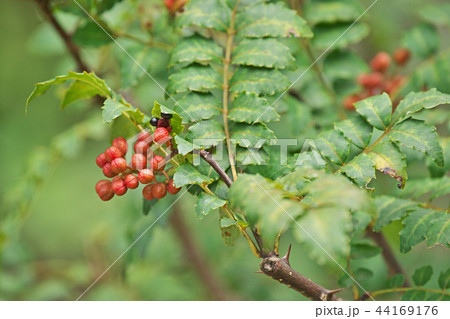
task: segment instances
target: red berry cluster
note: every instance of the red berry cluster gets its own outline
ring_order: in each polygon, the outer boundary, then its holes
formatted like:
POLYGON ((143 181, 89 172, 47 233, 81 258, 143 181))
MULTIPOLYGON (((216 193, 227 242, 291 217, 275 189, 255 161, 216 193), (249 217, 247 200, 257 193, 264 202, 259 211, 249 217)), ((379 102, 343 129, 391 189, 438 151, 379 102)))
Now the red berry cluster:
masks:
POLYGON ((403 83, 404 79, 403 75, 398 74, 398 67, 403 66, 407 63, 410 57, 410 53, 408 49, 404 48, 398 48, 393 55, 393 59, 397 67, 395 68, 393 72, 389 72, 392 61, 391 56, 385 52, 378 52, 370 62, 371 73, 360 74, 357 79, 358 84, 362 86, 362 91, 356 94, 351 95, 344 98, 343 103, 346 110, 354 110, 354 106, 353 104, 365 98, 385 92, 389 94, 399 88, 403 83))
POLYGON ((154 154, 150 147, 155 143, 161 145, 165 143, 170 146, 170 133, 172 128, 170 126, 171 114, 163 114, 163 119, 151 118, 151 124, 157 127, 153 134, 143 130, 139 135, 133 147, 134 151, 129 165, 125 159, 128 149, 128 145, 126 139, 122 137, 118 137, 113 140, 112 145, 96 158, 97 165, 102 169, 105 176, 113 180, 102 180, 97 183, 95 189, 100 198, 104 201, 112 199, 114 195, 121 196, 125 194, 128 189, 136 189, 140 183, 146 185, 142 191, 144 198, 151 200, 155 198, 160 199, 166 196, 167 192, 174 194, 178 193, 181 189, 174 186, 173 181, 164 170, 166 163, 164 157, 154 154), (157 182, 156 175, 163 175, 167 178, 165 182, 157 182))

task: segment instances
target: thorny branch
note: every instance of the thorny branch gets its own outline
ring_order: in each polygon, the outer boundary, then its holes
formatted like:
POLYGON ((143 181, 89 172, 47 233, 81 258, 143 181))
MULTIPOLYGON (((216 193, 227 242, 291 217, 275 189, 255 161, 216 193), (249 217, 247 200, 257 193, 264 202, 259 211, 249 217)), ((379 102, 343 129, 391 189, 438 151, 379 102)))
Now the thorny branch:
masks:
MULTIPOLYGON (((340 300, 334 294, 344 289, 329 290, 314 282, 297 272, 290 266, 289 259, 291 247, 290 246, 286 256, 280 258, 277 253, 273 252, 266 253, 262 251, 262 246, 258 232, 254 229, 253 234, 258 244, 263 259, 260 264, 261 272, 275 280, 286 285, 291 288, 299 292, 306 297, 312 300, 323 301, 335 301, 340 300)), ((202 150, 200 153, 201 157, 216 171, 228 187, 230 187, 232 183, 230 178, 220 166, 207 151, 202 150)))

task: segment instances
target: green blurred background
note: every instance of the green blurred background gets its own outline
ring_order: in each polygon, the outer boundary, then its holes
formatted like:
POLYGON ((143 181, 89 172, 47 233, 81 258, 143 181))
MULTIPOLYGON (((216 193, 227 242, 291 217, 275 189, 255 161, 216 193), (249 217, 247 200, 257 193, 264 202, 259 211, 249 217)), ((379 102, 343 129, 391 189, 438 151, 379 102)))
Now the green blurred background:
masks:
MULTIPOLYGON (((103 176, 95 164, 95 157, 107 147, 107 138, 89 141, 83 151, 70 159, 49 167, 49 175, 40 185, 39 190, 30 195, 33 199, 28 215, 20 217, 20 226, 15 237, 9 238, 1 257, 2 267, 0 271, 0 300, 75 300, 171 203, 164 201, 146 217, 142 216, 139 191, 106 203, 99 200, 93 186, 103 176)), ((39 34, 46 25, 34 2, 5 0, 0 2, 0 34, 2 46, 0 57, 1 82, 0 89, 0 164, 2 168, 0 188, 0 207, 5 208, 6 194, 18 183, 29 165, 30 154, 37 149, 46 151, 54 136, 75 124, 89 112, 89 105, 79 105, 60 112, 57 91, 35 100, 26 116, 24 112, 25 102, 35 83, 76 68, 57 39, 43 41, 39 34), (45 49, 52 46, 49 55, 45 49)), ((83 300, 203 300, 213 299, 184 254, 179 240, 165 217, 141 238, 142 239, 121 258, 83 298, 83 300)), ((190 228, 196 243, 203 252, 216 279, 229 298, 244 300, 305 300, 299 294, 256 272, 260 261, 252 255, 245 241, 241 238, 234 247, 224 247, 218 227, 218 217, 211 215, 201 221, 195 220, 193 196, 186 194, 176 206, 190 228)), ((416 22, 416 16, 410 9, 420 5, 421 1, 397 1, 380 0, 365 18, 372 27, 371 36, 358 47, 368 60, 378 50, 393 51, 403 31, 416 22)), ((312 261, 298 244, 293 246, 291 265, 295 269, 327 287, 338 287, 337 280, 312 261)), ((419 266, 441 260, 445 248, 428 249, 420 245, 409 253, 398 256, 410 275, 419 266)), ((387 269, 378 256, 364 261, 375 272, 375 276, 362 284, 372 290, 384 287, 387 269)), ((151 91, 145 90, 145 83, 138 100, 145 102, 147 109, 154 99, 164 100, 162 94, 153 85, 151 91)), ((388 232, 398 230, 398 224, 393 224, 386 232, 397 252, 398 240, 388 232)), ((282 241, 282 252, 293 240, 289 233, 282 241)), ((447 265, 435 264, 435 275, 447 265)), ((362 1, 367 6, 372 1, 362 1)))

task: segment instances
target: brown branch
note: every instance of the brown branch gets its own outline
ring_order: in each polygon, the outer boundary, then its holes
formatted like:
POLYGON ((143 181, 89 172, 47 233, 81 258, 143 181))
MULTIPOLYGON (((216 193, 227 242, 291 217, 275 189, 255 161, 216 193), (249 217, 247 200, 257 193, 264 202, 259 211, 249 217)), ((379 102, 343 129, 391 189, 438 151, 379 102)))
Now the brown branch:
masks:
POLYGON ((34 0, 39 6, 41 10, 63 41, 68 51, 76 62, 78 70, 79 72, 85 71, 89 72, 90 70, 81 58, 80 51, 79 47, 73 43, 72 39, 70 34, 68 34, 57 20, 54 15, 51 9, 49 0, 34 0))
POLYGON ((232 183, 231 179, 226 173, 212 157, 212 155, 204 150, 200 150, 199 153, 202 158, 216 171, 228 187, 230 187, 232 183))
POLYGON ((208 294, 212 300, 232 300, 231 295, 211 270, 205 257, 202 253, 200 247, 196 244, 192 235, 182 217, 178 205, 175 205, 169 220, 171 225, 175 231, 175 235, 177 236, 187 258, 190 263, 207 290, 208 294))
POLYGON ((286 285, 286 286, 299 292, 306 297, 314 301, 337 301, 342 299, 335 296, 335 293, 342 291, 344 289, 329 290, 314 282, 292 269, 289 263, 290 246, 288 252, 285 257, 281 258, 275 255, 270 256, 263 259, 260 264, 260 268, 263 273, 275 280, 286 285))
POLYGON ((382 248, 382 255, 385 262, 388 267, 390 275, 401 274, 405 277, 405 281, 403 287, 409 287, 410 283, 407 275, 402 267, 396 258, 389 244, 384 236, 381 232, 375 232, 371 229, 369 227, 366 231, 367 235, 380 247, 382 248))

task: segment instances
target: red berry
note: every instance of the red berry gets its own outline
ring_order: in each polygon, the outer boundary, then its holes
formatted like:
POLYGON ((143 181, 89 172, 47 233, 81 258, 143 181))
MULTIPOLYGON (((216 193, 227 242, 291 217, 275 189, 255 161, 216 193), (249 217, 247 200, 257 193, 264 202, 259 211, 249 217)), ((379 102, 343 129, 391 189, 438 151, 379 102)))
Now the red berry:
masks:
POLYGON ((393 55, 394 57, 395 62, 399 65, 403 65, 408 62, 408 61, 410 57, 410 52, 408 49, 404 48, 399 48, 395 50, 393 55))
POLYGON ((119 175, 120 176, 115 176, 112 180, 112 182, 114 182, 118 180, 123 180, 123 176, 119 175))
POLYGON ((355 109, 354 104, 360 100, 358 96, 359 95, 350 95, 352 96, 348 96, 343 100, 343 104, 345 109, 350 111, 355 109))
POLYGON ((108 162, 104 153, 100 154, 96 159, 96 163, 100 168, 104 168, 102 167, 108 162))
POLYGON ((398 89, 399 87, 403 85, 404 81, 404 77, 400 75, 397 75, 387 82, 384 89, 388 94, 398 89))
POLYGON ((97 193, 101 200, 106 201, 107 201, 113 198, 114 194, 113 190, 112 189, 112 184, 110 181, 106 180, 101 180, 96 184, 95 188, 97 193))
POLYGON ((165 160, 162 156, 158 155, 156 155, 151 159, 150 163, 151 167, 153 170, 154 171, 161 171, 164 169, 165 165, 165 160))
POLYGON ((166 128, 162 127, 158 127, 155 131, 153 137, 154 141, 158 143, 159 144, 163 144, 169 140, 170 138, 169 133, 166 128))
POLYGON ((157 184, 153 184, 152 190, 152 194, 154 198, 160 199, 166 196, 167 192, 167 188, 165 183, 155 183, 157 184))
POLYGON ((152 189, 154 185, 155 184, 150 184, 145 186, 142 191, 143 197, 148 200, 150 200, 154 199, 154 197, 152 193, 152 189))
POLYGON ((170 120, 162 118, 158 120, 157 127, 162 127, 167 128, 170 124, 170 120))
POLYGON ((126 187, 130 189, 134 189, 138 187, 139 186, 139 182, 138 178, 134 175, 133 174, 129 174, 127 175, 126 175, 124 180, 125 184, 126 187))
POLYGON ((144 155, 139 153, 132 155, 132 164, 133 168, 140 170, 145 168, 147 165, 147 157, 144 155))
POLYGON ((125 172, 128 166, 126 160, 123 158, 115 158, 111 163, 111 168, 113 172, 117 174, 125 172))
POLYGON ((181 189, 182 188, 178 188, 172 183, 174 182, 173 179, 170 179, 167 185, 167 190, 169 193, 174 195, 178 193, 181 189))
POLYGON ((137 141, 144 141, 150 144, 152 141, 152 137, 150 132, 145 131, 141 131, 138 136, 137 141))
POLYGON ((123 179, 119 179, 112 182, 112 189, 116 195, 120 196, 124 195, 127 191, 127 188, 123 179))
POLYGON ((372 70, 382 72, 386 71, 389 67, 391 62, 391 58, 388 53, 384 52, 380 52, 375 55, 375 57, 371 60, 370 65, 372 69, 372 70))
POLYGON ((368 89, 372 89, 380 85, 381 85, 382 81, 383 81, 383 77, 381 73, 375 72, 377 73, 366 74, 362 74, 358 76, 357 80, 359 84, 368 89))
POLYGON ((117 174, 112 171, 112 168, 111 163, 106 163, 103 167, 103 172, 106 177, 111 178, 117 175, 117 174))
POLYGON ((143 141, 137 141, 134 146, 134 149, 135 153, 146 154, 150 146, 147 142, 143 141))
POLYGON ((117 147, 121 152, 123 157, 127 152, 128 148, 127 141, 125 138, 121 137, 118 137, 113 140, 112 145, 113 146, 117 147))
POLYGON ((115 147, 116 146, 111 146, 106 150, 104 154, 109 163, 110 162, 116 158, 122 157, 122 153, 119 148, 115 147))
POLYGON ((143 184, 147 184, 153 181, 154 177, 153 171, 149 169, 141 169, 138 174, 138 178, 139 182, 143 184))

